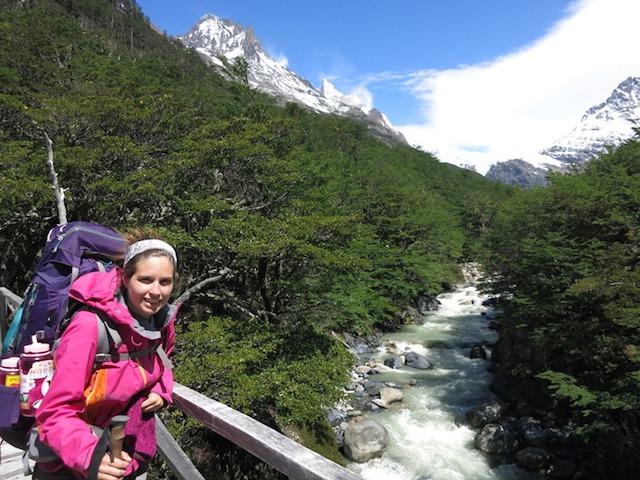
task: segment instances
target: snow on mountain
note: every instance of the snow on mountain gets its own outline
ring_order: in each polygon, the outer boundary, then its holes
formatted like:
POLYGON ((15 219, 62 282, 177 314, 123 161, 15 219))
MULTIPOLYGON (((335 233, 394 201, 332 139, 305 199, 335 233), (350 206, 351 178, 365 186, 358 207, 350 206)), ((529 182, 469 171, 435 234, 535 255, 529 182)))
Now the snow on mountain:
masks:
POLYGON ((266 53, 250 27, 244 28, 232 20, 219 18, 211 14, 206 14, 183 36, 178 39, 187 46, 194 49, 218 66, 225 69, 225 61, 234 63, 240 56, 248 62, 248 82, 251 87, 275 97, 282 103, 295 102, 306 106, 315 112, 340 115, 363 121, 381 137, 392 142, 407 143, 403 135, 393 127, 385 115, 371 107, 371 98, 362 98, 356 94, 346 95, 339 91, 328 81, 324 80, 320 89, 314 88, 312 84, 266 53))
POLYGON ((607 146, 616 146, 634 135, 633 127, 639 126, 640 116, 640 77, 629 77, 617 87, 606 101, 589 109, 583 116, 579 125, 572 131, 541 152, 557 160, 568 163, 582 163, 597 155, 606 151, 607 146))
POLYGON ((553 145, 541 151, 537 158, 520 159, 497 163, 491 167, 485 176, 510 184, 526 186, 544 184, 546 174, 549 170, 566 171, 569 165, 583 163, 630 138, 634 135, 633 127, 640 127, 640 77, 629 77, 617 86, 609 98, 604 102, 588 109, 577 126, 570 132, 556 141, 553 145))

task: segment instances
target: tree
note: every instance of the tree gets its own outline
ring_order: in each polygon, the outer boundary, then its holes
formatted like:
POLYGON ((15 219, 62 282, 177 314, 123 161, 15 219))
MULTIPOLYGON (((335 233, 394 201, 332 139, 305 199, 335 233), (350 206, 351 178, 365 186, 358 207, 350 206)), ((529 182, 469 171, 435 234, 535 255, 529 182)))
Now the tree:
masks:
POLYGON ((597 445, 616 444, 624 445, 619 452, 610 452, 609 464, 622 464, 621 469, 634 469, 630 453, 638 445, 640 431, 629 427, 640 408, 640 319, 637 301, 640 290, 639 246, 638 241, 640 201, 640 145, 633 139, 612 152, 590 162, 581 173, 551 176, 551 187, 523 192, 501 211, 495 227, 488 239, 492 252, 488 266, 497 278, 490 288, 504 299, 506 314, 501 336, 520 348, 515 349, 501 367, 513 372, 531 372, 522 379, 530 383, 541 379, 548 385, 551 394, 561 402, 552 414, 573 418, 587 441, 597 445))

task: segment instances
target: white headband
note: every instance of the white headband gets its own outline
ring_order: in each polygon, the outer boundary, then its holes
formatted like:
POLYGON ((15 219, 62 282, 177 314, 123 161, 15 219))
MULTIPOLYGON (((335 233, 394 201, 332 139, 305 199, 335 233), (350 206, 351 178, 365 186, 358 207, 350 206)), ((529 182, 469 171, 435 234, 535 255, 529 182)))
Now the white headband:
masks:
POLYGON ((177 267, 177 258, 176 253, 173 247, 164 241, 157 239, 146 239, 134 243, 127 248, 124 260, 124 267, 132 259, 143 252, 156 249, 161 250, 169 254, 173 260, 175 266, 177 267))

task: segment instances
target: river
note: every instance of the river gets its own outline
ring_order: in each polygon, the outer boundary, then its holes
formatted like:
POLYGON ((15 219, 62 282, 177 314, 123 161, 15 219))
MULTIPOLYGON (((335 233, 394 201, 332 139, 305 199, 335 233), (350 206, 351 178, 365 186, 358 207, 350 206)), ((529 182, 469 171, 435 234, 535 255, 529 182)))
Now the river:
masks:
MULTIPOLYGON (((383 336, 384 344, 394 343, 400 351, 413 351, 427 357, 435 367, 431 371, 404 367, 375 375, 370 378, 377 382, 390 382, 404 386, 404 401, 387 409, 365 414, 385 426, 389 434, 389 444, 382 457, 363 464, 352 462, 347 467, 367 480, 538 480, 543 477, 528 472, 514 465, 493 465, 489 457, 473 447, 476 431, 465 424, 465 414, 469 408, 481 405, 495 398, 489 388, 493 375, 489 372, 491 347, 498 339, 498 333, 490 327, 493 312, 483 304, 485 297, 473 286, 466 286, 438 297, 440 305, 436 311, 425 316, 423 325, 406 325, 399 331, 383 336), (471 347, 477 344, 483 344, 488 354, 488 360, 469 358, 471 347)), ((372 353, 379 362, 391 356, 384 346, 372 353)))

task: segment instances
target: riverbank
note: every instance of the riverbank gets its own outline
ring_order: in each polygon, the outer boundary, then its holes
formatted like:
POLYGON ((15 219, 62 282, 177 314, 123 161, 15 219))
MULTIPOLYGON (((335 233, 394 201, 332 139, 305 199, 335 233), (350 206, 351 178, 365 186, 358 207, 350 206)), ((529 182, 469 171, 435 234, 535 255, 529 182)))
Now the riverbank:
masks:
POLYGON ((491 368, 493 351, 498 340, 498 313, 489 306, 488 299, 477 290, 478 274, 472 270, 464 283, 451 292, 438 296, 438 309, 422 315, 422 323, 402 327, 399 331, 352 342, 352 349, 357 352, 358 360, 354 365, 352 381, 346 388, 349 400, 333 411, 330 419, 339 442, 352 461, 348 467, 368 480, 463 479, 489 479, 512 480, 552 478, 582 478, 578 462, 571 457, 571 430, 548 427, 529 412, 517 412, 516 406, 504 401, 490 387, 496 382, 491 368), (363 420, 369 421, 356 441, 368 447, 348 445, 356 435, 352 433, 363 420))

